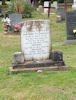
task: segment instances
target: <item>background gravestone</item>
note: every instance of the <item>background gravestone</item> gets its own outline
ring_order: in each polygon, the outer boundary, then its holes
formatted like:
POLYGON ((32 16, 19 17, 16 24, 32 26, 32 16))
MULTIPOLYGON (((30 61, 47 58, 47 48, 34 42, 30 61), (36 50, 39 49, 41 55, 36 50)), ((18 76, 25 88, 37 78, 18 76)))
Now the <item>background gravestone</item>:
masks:
POLYGON ((57 15, 61 16, 61 20, 65 20, 66 16, 66 9, 64 8, 57 8, 57 15))
POLYGON ((58 4, 57 1, 55 1, 51 4, 51 8, 52 7, 56 9, 58 8, 58 4))
POLYGON ((45 1, 44 4, 44 14, 48 14, 49 9, 48 9, 50 1, 49 3, 49 1, 45 1))
POLYGON ((21 22, 22 22, 22 15, 20 14, 12 13, 14 14, 10 14, 9 17, 11 21, 12 22, 10 23, 15 25, 21 22))
POLYGON ((37 58, 37 60, 44 59, 48 59, 50 55, 51 49, 51 37, 50 28, 50 24, 48 20, 41 20, 35 21, 37 20, 33 20, 25 22, 24 26, 22 27, 21 36, 21 45, 22 51, 24 54, 25 60, 32 60, 32 59, 36 60, 37 58))
POLYGON ((72 11, 74 12, 70 12, 66 13, 66 23, 67 35, 67 41, 70 40, 76 40, 76 33, 73 32, 73 30, 76 30, 76 11, 72 11))
POLYGON ((73 4, 72 7, 75 11, 76 9, 76 0, 73 0, 73 4))
POLYGON ((0 13, 2 13, 2 8, 0 4, 0 13))

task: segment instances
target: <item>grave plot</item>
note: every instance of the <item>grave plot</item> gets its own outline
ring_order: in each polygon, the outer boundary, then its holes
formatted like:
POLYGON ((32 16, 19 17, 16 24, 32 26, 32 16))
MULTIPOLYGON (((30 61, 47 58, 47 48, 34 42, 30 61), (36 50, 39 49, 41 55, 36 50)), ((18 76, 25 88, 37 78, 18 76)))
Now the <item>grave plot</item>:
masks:
POLYGON ((50 71, 48 70, 65 70, 68 68, 65 65, 64 61, 63 60, 63 53, 60 51, 52 51, 52 44, 51 37, 52 39, 51 35, 50 24, 49 20, 30 20, 25 22, 23 28, 22 26, 21 35, 21 48, 22 52, 18 52, 14 54, 14 57, 12 65, 10 67, 10 71, 11 73, 24 72, 35 71, 42 70, 42 71, 46 70, 50 71))

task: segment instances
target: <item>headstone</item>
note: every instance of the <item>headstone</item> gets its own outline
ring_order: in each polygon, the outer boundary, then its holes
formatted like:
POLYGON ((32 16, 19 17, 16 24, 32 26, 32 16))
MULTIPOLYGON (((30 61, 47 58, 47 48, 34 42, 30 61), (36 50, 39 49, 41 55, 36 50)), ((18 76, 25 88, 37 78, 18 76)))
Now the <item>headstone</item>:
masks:
POLYGON ((9 17, 11 21, 12 22, 10 23, 15 25, 21 22, 22 22, 22 15, 20 14, 12 13, 14 14, 10 14, 9 17))
POLYGON ((43 6, 42 5, 38 5, 40 6, 37 8, 37 11, 42 11, 43 10, 43 6))
POLYGON ((0 13, 2 13, 2 8, 0 4, 0 13))
POLYGON ((44 14, 48 14, 48 9, 49 11, 48 7, 49 9, 49 1, 45 1, 44 4, 44 14))
POLYGON ((57 8, 57 15, 60 16, 61 16, 61 20, 65 20, 66 16, 66 9, 64 8, 57 8))
POLYGON ((52 5, 51 3, 51 7, 55 8, 56 10, 58 8, 58 4, 57 1, 54 1, 52 5))
POLYGON ((71 42, 76 42, 76 11, 72 11, 74 12, 70 12, 66 13, 66 23, 67 35, 67 41, 65 42, 71 43, 69 42, 73 43, 71 42))
POLYGON ((76 0, 73 0, 73 3, 72 8, 76 10, 76 0))
POLYGON ((63 60, 63 54, 62 52, 57 50, 58 51, 52 51, 51 33, 50 28, 50 24, 49 20, 30 20, 25 22, 23 28, 22 26, 21 35, 21 44, 22 54, 21 52, 17 53, 14 54, 14 61, 10 67, 10 73, 24 72, 28 72, 32 71, 41 72, 47 70, 45 71, 53 70, 51 71, 59 70, 57 71, 62 70, 67 70, 67 66, 66 68, 64 61, 63 60))
POLYGON ((25 23, 22 29, 21 34, 21 45, 22 51, 24 54, 25 60, 33 60, 31 59, 37 60, 44 59, 48 59, 51 51, 52 46, 51 48, 51 37, 50 28, 50 24, 48 20, 32 20, 30 21, 25 22, 25 23))

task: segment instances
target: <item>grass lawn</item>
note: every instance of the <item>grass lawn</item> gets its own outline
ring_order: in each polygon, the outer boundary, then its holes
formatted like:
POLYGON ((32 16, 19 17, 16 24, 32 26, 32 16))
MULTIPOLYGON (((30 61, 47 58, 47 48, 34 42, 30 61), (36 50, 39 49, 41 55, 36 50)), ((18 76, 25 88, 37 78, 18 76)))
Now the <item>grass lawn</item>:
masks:
MULTIPOLYGON (((3 24, 0 19, 0 100, 76 100, 76 68, 75 70, 76 64, 76 45, 68 45, 63 42, 66 40, 66 27, 65 23, 56 23, 56 15, 52 15, 48 18, 47 16, 42 15, 38 12, 33 12, 33 18, 31 19, 49 19, 51 23, 52 41, 52 46, 53 50, 62 50, 64 54, 64 60, 66 64, 69 68, 69 70, 64 72, 51 72, 33 73, 26 73, 10 75, 9 72, 9 65, 11 64, 13 55, 14 52, 21 51, 20 46, 20 35, 9 35, 5 36, 4 33, 3 28, 3 24)), ((27 20, 26 18, 25 20, 27 20)))

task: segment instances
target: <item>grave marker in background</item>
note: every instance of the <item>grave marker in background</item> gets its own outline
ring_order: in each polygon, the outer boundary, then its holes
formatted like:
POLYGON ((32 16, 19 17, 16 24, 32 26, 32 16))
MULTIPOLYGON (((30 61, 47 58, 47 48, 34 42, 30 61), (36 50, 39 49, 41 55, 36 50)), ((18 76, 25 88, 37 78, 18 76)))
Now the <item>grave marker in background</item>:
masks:
POLYGON ((76 0, 73 0, 73 3, 72 8, 76 10, 76 0))
POLYGON ((53 8, 57 9, 58 8, 58 4, 57 1, 55 1, 51 4, 51 8, 53 8))
POLYGON ((44 4, 44 14, 47 14, 49 18, 50 13, 51 3, 52 2, 47 1, 45 1, 44 4))
POLYGON ((59 21, 64 21, 66 18, 66 10, 63 6, 62 8, 57 8, 57 19, 60 15, 61 20, 59 21))
POLYGON ((9 14, 9 17, 11 21, 12 22, 10 23, 15 25, 21 22, 22 22, 22 15, 20 14, 12 13, 14 14, 9 14))
POLYGON ((74 12, 70 12, 66 13, 66 24, 67 34, 67 38, 66 42, 69 43, 76 43, 76 31, 75 33, 76 29, 76 11, 72 11, 74 12))

